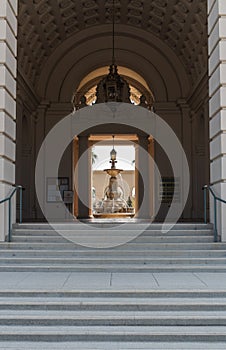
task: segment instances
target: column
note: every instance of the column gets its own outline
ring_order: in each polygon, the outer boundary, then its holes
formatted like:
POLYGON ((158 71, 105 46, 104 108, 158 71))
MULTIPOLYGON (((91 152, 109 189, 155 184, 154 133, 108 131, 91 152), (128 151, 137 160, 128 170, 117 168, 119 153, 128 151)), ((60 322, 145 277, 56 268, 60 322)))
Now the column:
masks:
MULTIPOLYGON (((191 177, 190 189, 188 199, 185 207, 183 213, 183 217, 187 219, 191 219, 192 217, 192 194, 193 190, 192 171, 192 165, 191 167, 192 162, 191 149, 192 149, 191 140, 191 113, 189 105, 187 104, 185 100, 181 99, 177 101, 179 107, 181 111, 181 143, 186 154, 187 160, 189 164, 190 175, 191 177)), ((202 185, 200 188, 200 192, 202 193, 202 185)), ((182 187, 180 188, 183 188, 183 186, 181 183, 182 187)), ((180 180, 183 181, 183 179, 180 180)))
POLYGON ((31 143, 31 161, 30 159, 31 167, 32 171, 31 172, 32 175, 30 179, 30 201, 31 205, 30 210, 30 218, 35 219, 37 219, 37 210, 36 199, 35 180, 35 170, 37 154, 36 153, 36 129, 37 123, 36 125, 37 119, 37 113, 36 111, 31 114, 31 136, 32 134, 31 143))
POLYGON ((148 139, 149 142, 148 147, 148 152, 152 160, 149 165, 149 181, 150 199, 150 206, 149 204, 150 211, 150 215, 153 219, 155 215, 155 172, 154 153, 154 140, 152 136, 151 135, 148 139))
MULTIPOLYGON (((22 124, 24 109, 24 104, 22 100, 18 91, 18 87, 17 87, 16 108, 16 162, 15 167, 16 165, 15 173, 16 177, 15 180, 16 184, 22 185, 23 187, 22 176, 23 169, 22 162, 22 124)), ((19 216, 19 198, 17 198, 17 219, 19 216)), ((22 213, 24 218, 24 204, 22 213)), ((24 196, 24 190, 23 192, 23 198, 24 196)), ((24 197, 23 199, 23 205, 24 203, 24 197)))
POLYGON ((73 166, 72 187, 74 192, 73 207, 73 213, 76 218, 78 215, 78 193, 77 193, 75 185, 78 184, 78 173, 75 172, 75 168, 76 168, 78 161, 79 153, 79 149, 78 140, 76 136, 73 141, 73 166))
MULTIPOLYGON (((0 199, 4 198, 9 194, 12 189, 12 185, 15 184, 15 150, 16 128, 15 122, 16 116, 16 72, 17 66, 16 62, 17 48, 17 0, 1 0, 0 9, 0 199)), ((8 204, 0 204, 0 241, 4 241, 7 233, 8 215, 8 204)), ((15 219, 15 215, 13 215, 13 219, 15 219)))
MULTIPOLYGON (((208 0, 208 31, 209 39, 208 43, 209 55, 209 95, 210 99, 209 103, 210 119, 210 182, 216 194, 221 198, 226 199, 226 0, 208 0)), ((221 237, 222 241, 226 241, 226 204, 218 204, 218 233, 221 237)), ((210 212, 211 222, 213 222, 213 204, 211 200, 210 205, 210 212)))
POLYGON ((88 136, 78 136, 78 147, 79 155, 77 171, 78 176, 77 177, 78 182, 77 186, 78 196, 78 214, 77 219, 86 219, 90 218, 91 196, 91 158, 89 148, 89 143, 88 136))
MULTIPOLYGON (((45 138, 47 133, 46 130, 46 114, 50 104, 48 101, 42 101, 38 107, 36 113, 36 117, 35 138, 35 162, 42 144, 45 138)), ((36 216, 39 220, 43 218, 43 214, 38 202, 36 195, 35 196, 35 206, 36 216)), ((43 190, 42 198, 45 198, 45 193, 46 189, 44 187, 43 190)), ((45 172, 43 167, 43 177, 45 177, 45 172)), ((45 206, 45 203, 43 203, 43 206, 45 206)))
POLYGON ((150 194, 150 170, 149 147, 149 143, 148 136, 139 136, 139 142, 136 148, 136 167, 138 171, 136 184, 137 184, 136 194, 137 200, 136 210, 139 210, 135 217, 139 218, 144 219, 149 219, 151 215, 150 210, 151 195, 150 194))

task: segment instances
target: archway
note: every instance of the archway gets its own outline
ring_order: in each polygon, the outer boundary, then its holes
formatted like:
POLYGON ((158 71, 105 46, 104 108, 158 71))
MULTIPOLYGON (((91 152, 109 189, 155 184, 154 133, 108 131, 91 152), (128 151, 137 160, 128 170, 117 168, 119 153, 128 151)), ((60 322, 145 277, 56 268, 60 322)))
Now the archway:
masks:
MULTIPOLYGON (((131 103, 138 104, 140 103, 140 98, 142 95, 146 96, 147 101, 150 107, 152 106, 155 100, 154 95, 144 78, 139 74, 133 70, 123 66, 117 66, 119 75, 123 77, 129 84, 130 88, 130 97, 131 103)), ((96 89, 99 82, 102 78, 108 74, 109 67, 105 66, 97 69, 91 72, 83 78, 75 92, 73 96, 74 104, 78 103, 83 95, 85 95, 87 101, 87 105, 91 105, 95 103, 96 95, 96 89)))
MULTIPOLYGON (((96 70, 88 74, 81 82, 77 91, 72 98, 74 109, 79 109, 96 103, 116 101, 125 102, 141 106, 145 108, 152 109, 154 97, 144 78, 137 73, 124 67, 118 67, 115 65, 110 65, 108 74, 102 75, 107 71, 105 67, 96 70), (112 92, 108 95, 108 85, 112 92), (111 101, 112 95, 115 90, 113 99, 111 101), (119 73, 124 73, 123 78, 119 73)), ((135 142, 135 144, 141 144, 145 151, 154 156, 154 143, 152 138, 147 135, 134 132, 133 128, 127 127, 126 129, 121 125, 111 125, 111 128, 107 125, 102 125, 80 135, 73 140, 73 170, 77 167, 80 158, 84 152, 88 151, 88 163, 84 171, 89 175, 88 189, 83 189, 89 193, 87 196, 89 204, 85 206, 80 199, 75 190, 74 193, 74 201, 73 212, 75 216, 82 219, 92 217, 104 217, 112 215, 116 218, 115 200, 103 198, 101 202, 103 207, 108 203, 108 208, 102 214, 98 204, 94 206, 92 203, 93 191, 92 181, 93 177, 91 166, 92 165, 91 154, 91 148, 100 141, 107 143, 114 133, 115 138, 124 144, 131 142, 135 142), (114 211, 113 215, 110 211, 114 211)), ((139 147, 135 147, 136 149, 134 156, 135 167, 134 172, 134 181, 132 182, 126 199, 125 191, 121 189, 122 195, 118 196, 117 201, 118 208, 117 216, 134 216, 129 214, 130 210, 127 203, 131 201, 132 188, 135 188, 134 207, 134 214, 139 211, 144 191, 141 177, 139 173, 139 160, 140 154, 139 147)), ((148 217, 153 216, 154 200, 154 185, 153 187, 154 176, 153 169, 149 169, 150 175, 149 183, 151 187, 147 211, 143 216, 148 217)), ((73 178, 77 188, 80 186, 81 179, 74 173, 73 178)), ((121 177, 122 168, 117 177, 111 177, 118 184, 118 177, 121 177)))
MULTIPOLYGON (((140 92, 144 93, 149 88, 154 96, 154 109, 173 129, 182 143, 188 158, 193 180, 189 198, 183 214, 185 220, 200 220, 203 216, 202 185, 209 182, 208 123, 208 92, 207 59, 206 4, 204 0, 194 3, 187 0, 173 4, 169 1, 144 1, 137 8, 134 1, 127 7, 126 2, 118 1, 116 6, 118 14, 115 31, 116 47, 116 60, 121 75, 140 92), (143 14, 140 18, 131 18, 131 7, 135 11, 139 9, 143 14), (139 78, 145 76, 146 86, 139 78), (187 17, 187 26, 182 25, 187 17), (200 167, 205 169, 201 174, 200 167), (158 15, 161 10, 162 16, 158 15)), ((18 62, 18 89, 23 101, 20 115, 26 114, 32 121, 32 156, 34 165, 42 141, 54 125, 72 110, 71 99, 73 93, 82 89, 89 91, 107 72, 107 67, 111 59, 111 49, 109 43, 112 33, 111 19, 107 14, 113 3, 108 0, 104 6, 97 2, 97 17, 95 23, 90 20, 83 21, 81 15, 77 18, 78 24, 71 27, 64 14, 76 15, 77 11, 68 8, 69 2, 65 1, 63 7, 56 2, 42 7, 42 2, 29 4, 23 0, 19 3, 18 62), (37 32, 34 17, 37 13, 44 35, 40 36, 41 30, 37 32), (58 13, 57 22, 53 21, 53 13, 58 13), (48 23, 56 27, 51 31, 48 23), (45 22, 45 17, 50 20, 45 22)), ((69 177, 69 189, 72 185, 72 146, 65 156, 59 177, 69 177)), ((155 160, 161 168, 164 180, 170 180, 171 175, 159 145, 155 143, 155 160)), ((26 219, 43 219, 34 194, 31 199, 31 210, 26 219)), ((17 183, 23 183, 23 172, 17 172, 17 183)), ((34 186, 31 179, 28 187, 34 192, 34 186)), ((168 210, 168 203, 163 203, 164 211, 168 210)), ((69 4, 73 6, 78 2, 71 0, 69 4)), ((86 7, 83 1, 84 12, 86 7)))

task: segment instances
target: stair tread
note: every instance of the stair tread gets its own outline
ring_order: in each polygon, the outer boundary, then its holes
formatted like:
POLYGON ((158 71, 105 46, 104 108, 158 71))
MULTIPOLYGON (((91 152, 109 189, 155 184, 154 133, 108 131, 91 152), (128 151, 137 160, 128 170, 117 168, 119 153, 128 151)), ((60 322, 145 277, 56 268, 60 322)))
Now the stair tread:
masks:
MULTIPOLYGON (((216 257, 218 258, 212 257, 161 257, 142 257, 144 258, 138 257, 125 257, 127 256, 116 257, 102 256, 98 257, 92 256, 94 257, 84 257, 81 256, 77 257, 73 257, 67 258, 65 257, 61 260, 66 261, 76 261, 80 262, 85 261, 97 261, 102 260, 102 262, 110 261, 114 261, 119 262, 122 260, 129 261, 157 261, 155 262, 162 261, 169 261, 173 260, 180 261, 190 261, 197 260, 204 261, 208 260, 209 261, 213 260, 213 261, 217 260, 219 261, 226 262, 226 256, 224 257, 216 257)), ((42 256, 38 257, 28 257, 24 256, 20 257, 1 257, 0 255, 0 261, 16 261, 20 260, 29 261, 38 261, 41 259, 48 262, 48 261, 52 261, 56 262, 60 260, 62 258, 52 257, 47 257, 43 258, 42 256)))
MULTIPOLYGON (((114 247, 114 250, 123 251, 131 250, 138 251, 146 251, 159 249, 160 250, 166 249, 167 250, 177 250, 181 251, 188 250, 203 250, 201 251, 212 249, 221 251, 226 249, 226 243, 200 242, 164 242, 157 242, 139 243, 134 243, 130 242, 130 243, 125 244, 114 247)), ((80 250, 82 246, 68 241, 66 243, 48 242, 26 242, 22 242, 0 243, 0 251, 7 248, 11 249, 18 248, 29 248, 30 250, 40 248, 47 250, 52 249, 56 249, 68 250, 69 247, 75 250, 80 250)), ((101 248, 90 247, 84 247, 86 251, 90 251, 105 250, 105 251, 112 250, 112 248, 105 247, 101 248)))
POLYGON ((93 342, 85 341, 58 342, 45 342, 41 341, 35 342, 25 342, 22 341, 18 342, 0 342, 1 350, 7 350, 11 349, 18 350, 63 350, 73 350, 77 349, 82 350, 107 350, 138 350, 136 349, 145 350, 152 350, 150 349, 158 350, 162 349, 166 350, 184 350, 182 349, 191 350, 201 350, 205 349, 208 350, 218 350, 223 349, 225 350, 226 344, 225 342, 210 343, 197 341, 187 342, 156 342, 152 343, 144 341, 138 342, 139 341, 133 342, 118 342, 112 341, 111 343, 107 342, 98 342, 100 341, 93 342))
MULTIPOLYGON (((44 269, 54 268, 54 267, 59 269, 62 268, 62 269, 69 268, 81 268, 81 270, 84 270, 88 268, 92 269, 102 269, 104 268, 103 264, 92 264, 91 267, 88 263, 86 264, 75 264, 71 265, 63 264, 65 265, 60 264, 46 265, 22 265, 24 264, 18 265, 1 265, 1 267, 5 267, 8 266, 11 268, 19 268, 21 267, 26 268, 29 270, 32 268, 36 267, 40 267, 44 269)), ((165 265, 143 264, 139 265, 135 264, 130 264, 121 266, 109 264, 107 265, 105 264, 106 267, 111 268, 115 268, 118 270, 122 270, 126 268, 126 267, 130 267, 134 269, 135 270, 139 270, 142 268, 143 270, 147 270, 151 268, 162 269, 163 267, 167 269, 178 268, 178 264, 170 264, 165 265)), ((195 269, 203 268, 204 269, 210 269, 214 267, 214 265, 206 265, 208 264, 202 265, 194 265, 189 264, 185 265, 179 266, 180 268, 189 269, 192 267, 195 269)), ((226 264, 222 265, 219 264, 215 267, 220 270, 224 270, 226 268, 226 264)))
POLYGON ((50 317, 59 319, 64 318, 77 317, 78 319, 83 318, 92 317, 109 318, 116 317, 122 318, 127 317, 130 319, 135 317, 139 318, 162 319, 162 318, 169 319, 188 319, 192 318, 197 319, 225 319, 226 315, 226 311, 217 310, 210 310, 212 311, 204 310, 199 310, 195 311, 185 310, 151 311, 117 310, 119 311, 113 310, 70 310, 45 310, 45 314, 42 310, 13 310, 0 310, 0 318, 3 319, 5 318, 10 319, 27 317, 33 318, 38 317, 42 319, 50 317))
POLYGON ((59 298, 57 301, 56 298, 38 298, 21 298, 11 300, 4 298, 0 298, 0 305, 4 306, 15 305, 78 305, 82 306, 87 305, 92 305, 96 306, 103 305, 136 305, 134 306, 143 305, 155 305, 153 306, 162 305, 213 305, 226 305, 226 298, 219 298, 211 300, 211 298, 198 298, 195 301, 193 297, 180 299, 176 298, 151 298, 151 300, 146 298, 133 298, 129 299, 125 298, 117 300, 117 298, 103 298, 102 300, 99 298, 76 298, 76 300, 68 300, 68 298, 59 298))
MULTIPOLYGON (((100 248, 101 249, 91 249, 87 248, 79 249, 69 249, 61 250, 63 249, 58 250, 46 249, 10 249, 11 247, 11 242, 10 245, 8 249, 0 249, 0 254, 7 253, 23 253, 27 254, 29 253, 31 254, 37 252, 37 253, 41 252, 47 254, 54 253, 58 254, 59 253, 67 253, 72 254, 70 253, 79 254, 94 254, 98 253, 107 254, 107 255, 111 253, 118 254, 124 254, 124 251, 121 250, 112 249, 108 249, 104 250, 100 248)), ((207 249, 205 250, 193 249, 184 250, 181 252, 186 253, 203 253, 201 252, 210 253, 225 253, 226 255, 226 248, 224 249, 207 249)), ((131 249, 126 249, 125 252, 128 254, 144 254, 142 253, 148 254, 148 252, 152 252, 152 253, 156 252, 156 249, 141 250, 131 249)), ((163 250, 159 249, 157 253, 166 253, 171 252, 179 253, 182 251, 178 250, 163 250)), ((1 248, 1 243, 0 246, 1 248)))
POLYGON ((69 288, 66 290, 61 290, 57 289, 53 290, 45 289, 25 289, 27 290, 21 289, 8 289, 0 290, 0 296, 4 301, 6 297, 10 300, 29 298, 33 299, 54 298, 52 299, 58 298, 62 299, 65 298, 70 301, 70 300, 79 298, 88 299, 107 300, 110 298, 125 300, 124 298, 133 300, 142 299, 144 300, 149 299, 153 300, 154 298, 158 300, 167 299, 167 300, 178 299, 184 300, 186 298, 191 298, 194 300, 199 300, 200 298, 209 300, 209 298, 215 298, 216 301, 218 298, 225 299, 226 297, 226 289, 207 289, 209 290, 201 289, 150 289, 122 289, 116 289, 118 288, 97 290, 77 289, 69 288))
POLYGON ((58 326, 54 327, 54 326, 49 327, 43 326, 29 326, 25 327, 21 326, 0 326, 0 335, 5 334, 29 334, 27 335, 36 334, 61 334, 65 335, 70 334, 77 334, 81 333, 88 334, 104 334, 108 335, 113 334, 120 334, 122 335, 126 333, 133 335, 138 334, 163 334, 163 333, 171 335, 173 334, 177 335, 179 333, 187 335, 190 334, 201 334, 206 335, 207 329, 210 336, 210 334, 214 335, 221 334, 226 336, 226 326, 211 326, 213 327, 205 326, 182 326, 174 328, 173 326, 143 326, 134 328, 134 326, 124 326, 122 329, 122 326, 90 326, 86 327, 80 326, 62 326, 59 328, 58 326))
POLYGON ((183 315, 184 316, 176 315, 165 315, 157 316, 149 315, 143 314, 139 315, 135 314, 126 315, 119 313, 121 314, 115 315, 110 314, 106 315, 79 315, 81 314, 73 315, 60 315, 62 314, 50 315, 10 315, 6 316, 0 314, 0 321, 9 320, 58 320, 62 321, 67 320, 78 320, 82 321, 89 320, 119 320, 117 321, 129 320, 133 321, 138 320, 178 320, 204 320, 202 321, 211 320, 226 320, 226 314, 222 315, 195 315, 191 316, 183 315))

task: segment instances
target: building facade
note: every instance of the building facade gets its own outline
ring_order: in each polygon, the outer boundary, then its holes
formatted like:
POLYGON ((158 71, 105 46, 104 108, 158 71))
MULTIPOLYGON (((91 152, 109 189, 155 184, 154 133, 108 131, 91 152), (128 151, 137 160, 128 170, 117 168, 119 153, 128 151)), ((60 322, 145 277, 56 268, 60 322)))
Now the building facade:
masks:
MULTIPOLYGON (((133 102, 144 94, 148 103, 161 118, 168 123, 179 139, 185 151, 189 165, 191 182, 188 199, 180 220, 187 221, 202 221, 204 214, 202 186, 210 184, 219 197, 226 199, 226 144, 225 139, 226 77, 225 73, 226 49, 226 5, 224 0, 193 1, 189 0, 155 0, 151 2, 147 0, 115 1, 115 55, 120 75, 129 83, 133 102)), ((84 103, 83 96, 91 101, 95 88, 107 73, 112 53, 112 0, 102 2, 91 0, 61 0, 57 1, 37 0, 1 0, 0 9, 0 198, 7 197, 15 184, 22 184, 24 197, 23 218, 27 221, 42 221, 44 217, 37 200, 35 188, 35 165, 39 150, 48 132, 61 120, 72 111, 74 106, 84 103)), ((74 162, 79 153, 75 141, 65 152, 60 165, 59 177, 68 178, 69 189, 74 189, 74 162)), ((154 146, 149 150, 159 168, 162 178, 168 179, 173 177, 169 161, 158 142, 154 142, 154 146)), ((218 231, 222 240, 226 242, 226 207, 218 202, 218 231)), ((5 240, 8 222, 8 204, 2 204, 0 210, 0 239, 5 240)), ((163 201, 156 219, 163 221, 169 207, 169 203, 163 201)), ((213 222, 213 202, 210 197, 210 221, 213 222)), ((157 201, 160 184, 152 182, 157 192, 155 196, 157 201)), ((76 200, 74 200, 72 212, 76 212, 76 200)))

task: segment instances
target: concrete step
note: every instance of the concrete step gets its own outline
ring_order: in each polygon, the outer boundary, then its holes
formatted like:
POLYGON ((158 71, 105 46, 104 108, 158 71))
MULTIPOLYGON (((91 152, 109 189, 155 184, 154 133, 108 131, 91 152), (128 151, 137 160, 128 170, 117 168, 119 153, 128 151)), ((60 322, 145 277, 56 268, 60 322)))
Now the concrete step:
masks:
POLYGON ((113 265, 122 265, 120 266, 129 265, 133 265, 137 264, 137 266, 142 265, 174 265, 226 265, 226 257, 214 257, 203 258, 193 257, 185 258, 177 257, 173 258, 159 257, 152 257, 151 255, 148 257, 143 257, 139 256, 129 257, 122 255, 123 256, 111 257, 107 256, 95 257, 67 257, 50 258, 40 256, 38 257, 0 257, 0 266, 11 265, 48 265, 48 266, 52 265, 59 266, 60 264, 70 266, 78 265, 79 264, 88 266, 89 265, 106 265, 104 266, 113 265))
POLYGON ((112 289, 90 290, 84 289, 56 290, 50 290, 46 289, 36 290, 7 289, 1 290, 0 288, 0 300, 6 300, 3 298, 9 298, 9 300, 13 300, 23 298, 29 299, 27 298, 43 299, 47 298, 60 299, 67 298, 67 300, 75 299, 79 298, 85 299, 98 300, 106 298, 119 299, 123 300, 128 299, 134 300, 141 299, 154 299, 158 300, 169 299, 172 301, 174 299, 179 299, 183 301, 186 299, 198 300, 203 299, 209 300, 213 298, 217 300, 221 299, 226 301, 226 289, 221 290, 209 289, 205 290, 201 289, 193 290, 195 289, 170 289, 158 290, 152 289, 136 290, 130 289, 126 290, 116 289, 112 289))
POLYGON ((10 315, 6 316, 0 315, 0 326, 43 326, 47 327, 54 326, 70 326, 68 327, 76 326, 80 327, 81 326, 120 326, 124 327, 127 326, 141 327, 146 326, 172 326, 176 327, 187 326, 209 326, 226 326, 226 315, 222 316, 217 315, 215 316, 185 316, 174 316, 170 315, 164 316, 158 316, 150 315, 152 316, 142 315, 126 315, 119 313, 116 315, 108 314, 110 315, 78 315, 64 316, 57 314, 53 316, 47 315, 33 315, 35 316, 27 315, 10 315))
MULTIPOLYGON (((152 243, 158 243, 162 242, 177 243, 177 242, 184 243, 213 243, 213 236, 211 235, 199 236, 197 233, 196 235, 166 236, 141 236, 136 238, 133 242, 145 244, 152 243)), ((32 242, 51 243, 56 242, 54 243, 68 242, 65 238, 59 235, 59 236, 29 236, 25 235, 17 236, 16 235, 12 238, 12 242, 32 242)), ((78 235, 76 234, 71 237, 75 243, 77 239, 82 239, 83 243, 84 242, 90 243, 88 242, 95 240, 102 240, 103 238, 102 236, 93 234, 87 235, 78 235)), ((111 239, 113 239, 114 235, 111 235, 111 239)), ((110 232, 105 234, 110 235, 110 232)))
MULTIPOLYGON (((225 316, 226 310, 226 305, 225 301, 215 301, 211 303, 211 300, 197 302, 193 301, 177 301, 171 302, 165 301, 160 303, 159 301, 153 302, 144 301, 136 303, 137 302, 128 302, 127 300, 119 302, 110 300, 92 302, 78 301, 75 302, 71 301, 44 301, 22 301, 0 302, 0 310, 8 312, 20 312, 22 315, 26 310, 31 312, 38 311, 44 313, 55 311, 55 314, 58 313, 58 317, 60 317, 59 313, 68 311, 69 312, 82 312, 93 311, 93 313, 102 311, 107 311, 112 315, 113 312, 121 313, 130 311, 132 313, 143 312, 143 316, 148 312, 168 312, 172 317, 171 313, 181 312, 186 313, 191 311, 196 312, 196 316, 199 316, 198 311, 199 313, 208 312, 220 312, 221 316, 225 316), (223 311, 225 315, 222 315, 223 311)), ((131 314, 132 320, 135 315, 131 314)))
MULTIPOLYGON (((168 232, 164 233, 160 230, 148 230, 148 229, 141 233, 142 237, 147 236, 184 236, 188 236, 192 235, 197 236, 213 236, 213 229, 199 229, 201 230, 193 229, 187 229, 181 230, 177 229, 173 229, 168 232)), ((84 230, 79 229, 71 230, 76 235, 98 235, 103 236, 107 233, 117 235, 121 235, 123 231, 123 235, 129 235, 135 230, 132 227, 130 230, 124 229, 119 228, 119 229, 112 230, 108 229, 102 230, 93 229, 90 231, 83 229, 84 230)), ((56 237, 60 235, 59 233, 53 230, 31 229, 22 229, 18 228, 13 230, 13 236, 30 236, 28 237, 35 236, 47 236, 56 237)), ((69 230, 60 230, 63 232, 69 230)))
POLYGON ((143 264, 145 265, 131 264, 120 265, 112 264, 92 264, 77 264, 71 265, 64 264, 64 265, 55 263, 53 264, 47 264, 43 265, 39 264, 27 265, 29 264, 24 264, 19 265, 14 263, 12 264, 0 265, 0 272, 60 272, 58 273, 67 272, 93 272, 132 273, 160 273, 179 272, 184 273, 189 272, 193 273, 198 272, 212 273, 217 272, 226 272, 226 265, 219 264, 211 265, 207 265, 201 264, 197 265, 193 264, 184 265, 176 264, 155 264, 151 265, 143 264))
MULTIPOLYGON (((161 242, 157 243, 148 243, 130 242, 113 248, 115 250, 124 250, 122 251, 131 250, 141 251, 156 250, 217 250, 226 250, 226 243, 212 243, 200 242, 188 243, 184 242, 170 243, 161 242)), ((0 250, 11 249, 11 250, 16 249, 21 249, 25 250, 30 249, 37 250, 35 249, 60 250, 65 250, 72 249, 77 250, 81 249, 82 245, 79 245, 72 242, 67 241, 66 243, 60 243, 48 242, 50 243, 42 242, 13 242, 9 243, 5 242, 0 244, 0 250)), ((95 248, 90 248, 90 251, 98 250, 95 248)), ((105 252, 106 251, 112 248, 105 248, 105 252)), ((99 249, 104 250, 104 247, 99 249)), ((86 248, 87 252, 89 248, 86 248)))
POLYGON ((88 326, 84 327, 62 326, 61 327, 55 326, 48 327, 36 326, 29 326, 25 327, 21 326, 0 326, 0 335, 1 341, 37 341, 59 342, 64 341, 92 341, 107 342, 118 341, 143 342, 168 341, 166 342, 177 341, 184 342, 189 341, 226 342, 226 326, 213 326, 209 327, 203 326, 182 326, 178 327, 166 326, 142 326, 138 327, 130 326, 110 326, 88 326))
POLYGON ((213 296, 203 297, 201 293, 200 297, 195 297, 191 292, 189 297, 173 297, 169 298, 165 297, 136 297, 116 297, 112 296, 92 297, 91 296, 86 298, 80 293, 80 297, 73 298, 63 297, 55 297, 49 296, 47 292, 45 297, 10 297, 10 299, 6 297, 0 299, 0 310, 3 311, 9 312, 10 310, 15 312, 28 310, 37 311, 55 311, 60 313, 62 311, 87 311, 94 311, 98 312, 102 311, 115 312, 155 312, 160 311, 165 313, 175 311, 182 312, 189 311, 189 312, 193 311, 197 313, 202 312, 215 312, 217 311, 224 312, 226 317, 226 296, 222 297, 213 298, 213 296))
POLYGON ((111 257, 115 258, 128 257, 136 257, 151 258, 155 257, 164 258, 214 258, 218 257, 221 258, 226 258, 226 250, 213 249, 209 250, 190 250, 159 250, 155 250, 151 249, 147 250, 137 250, 135 249, 122 251, 124 250, 109 249, 105 250, 101 249, 82 249, 67 249, 63 250, 33 249, 0 249, 0 258, 19 257, 21 258, 26 257, 26 258, 33 257, 40 257, 44 258, 48 257, 55 258, 90 258, 102 258, 102 259, 111 257))
POLYGON ((218 310, 204 311, 191 311, 187 310, 163 311, 124 311, 120 310, 116 311, 108 310, 71 310, 44 310, 34 310, 30 309, 22 310, 15 310, 0 310, 0 317, 5 318, 15 319, 23 317, 28 317, 33 318, 44 319, 49 317, 50 319, 57 318, 55 319, 67 318, 71 319, 73 317, 77 318, 90 319, 98 317, 98 318, 102 319, 102 317, 108 319, 112 317, 129 319, 140 318, 144 318, 161 320, 162 319, 166 320, 167 323, 170 318, 177 319, 193 319, 198 321, 200 318, 202 321, 202 325, 206 324, 206 322, 208 326, 208 320, 214 319, 218 319, 218 318, 223 320, 226 316, 226 312, 218 310))
MULTIPOLYGON (((105 228, 105 229, 109 228, 117 230, 119 229, 122 230, 133 230, 138 228, 145 229, 145 231, 151 230, 156 230, 158 231, 162 229, 163 225, 162 223, 150 223, 145 221, 139 222, 131 220, 127 222, 117 220, 116 222, 109 222, 105 221, 99 222, 97 220, 94 222, 86 222, 81 223, 77 221, 74 223, 69 222, 59 223, 55 223, 53 224, 57 229, 64 230, 67 228, 67 230, 76 230, 74 229, 83 230, 87 230, 88 227, 92 229, 97 228, 105 228)), ((204 230, 208 229, 213 230, 213 224, 195 223, 177 223, 173 226, 173 230, 204 230)), ((46 223, 24 223, 20 224, 15 224, 13 229, 38 230, 53 230, 53 228, 50 224, 46 223)))
POLYGON ((1 350, 7 350, 11 349, 18 350, 73 350, 84 350, 82 349, 91 350, 126 350, 132 350, 137 349, 144 350, 151 350, 153 349, 158 350, 162 349, 167 350, 185 350, 198 350, 202 349, 209 350, 218 350, 223 349, 225 350, 226 344, 225 342, 217 342, 216 344, 212 342, 203 342, 199 341, 195 342, 158 342, 156 341, 152 343, 150 342, 137 342, 139 341, 128 342, 124 341, 124 342, 88 342, 90 341, 82 342, 78 341, 74 342, 46 342, 40 341, 35 343, 33 342, 25 342, 21 341, 19 342, 0 342, 1 350))

